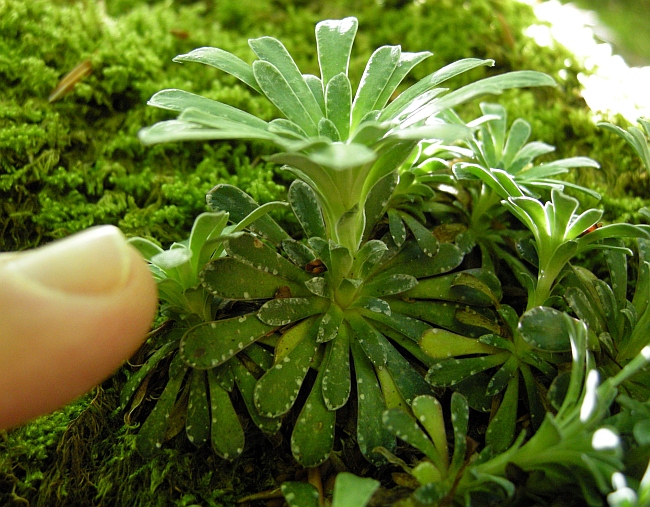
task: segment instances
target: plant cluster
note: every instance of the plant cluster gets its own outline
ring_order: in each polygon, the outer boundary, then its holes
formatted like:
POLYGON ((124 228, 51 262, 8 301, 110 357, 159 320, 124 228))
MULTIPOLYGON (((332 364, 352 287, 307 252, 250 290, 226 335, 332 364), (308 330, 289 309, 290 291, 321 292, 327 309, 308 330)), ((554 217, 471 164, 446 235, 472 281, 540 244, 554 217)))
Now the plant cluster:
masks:
MULTIPOLYGON (((337 426, 353 420, 356 444, 365 458, 373 464, 397 463, 416 480, 411 494, 401 505, 489 504, 526 498, 545 501, 566 490, 597 506, 607 494, 611 505, 626 505, 633 493, 623 476, 629 456, 647 460, 648 362, 647 306, 650 300, 649 227, 626 224, 601 225, 602 210, 584 209, 571 193, 596 193, 556 177, 575 167, 597 167, 597 163, 581 156, 538 164, 535 159, 554 150, 547 144, 529 141, 531 126, 520 118, 508 130, 506 111, 496 104, 481 103, 482 116, 465 123, 453 109, 476 98, 515 88, 556 85, 548 75, 531 71, 517 71, 480 79, 450 91, 446 82, 472 69, 493 65, 491 60, 468 58, 446 65, 405 88, 400 85, 412 69, 431 55, 427 52, 409 53, 396 46, 380 46, 369 59, 355 91, 349 76, 350 55, 358 24, 355 18, 319 22, 315 29, 320 76, 302 73, 283 44, 271 36, 248 40, 256 59, 251 65, 224 49, 201 48, 175 58, 178 62, 211 66, 233 76, 274 105, 283 116, 267 121, 233 106, 178 89, 163 90, 151 97, 150 105, 180 113, 178 117, 141 130, 140 139, 146 144, 185 140, 257 140, 275 145, 279 152, 267 158, 293 175, 286 202, 261 205, 235 185, 219 184, 206 195, 210 211, 197 217, 189 239, 164 250, 142 237, 131 240, 150 263, 169 321, 153 334, 150 356, 124 387, 122 405, 137 407, 146 396, 152 378, 165 386, 137 435, 136 446, 143 456, 151 456, 182 430, 196 447, 208 443, 225 460, 239 457, 245 445, 241 414, 269 435, 290 423, 292 456, 304 467, 319 467, 338 447, 337 426), (572 263, 576 255, 604 251, 609 273, 608 282, 572 263), (289 207, 302 233, 293 237, 268 211, 289 207), (638 278, 631 302, 628 298, 627 263, 635 239, 638 278), (410 465, 399 458, 396 437, 420 450, 425 457, 410 465), (469 429, 470 408, 484 415, 485 433, 481 440, 469 429), (449 398, 452 434, 445 417, 449 398), (454 393, 438 400, 446 387, 454 393)), ((318 504, 310 486, 287 482, 281 489, 290 506, 318 504)), ((352 501, 335 492, 334 505, 365 504, 377 484, 360 482, 352 501)), ((647 480, 628 472, 627 481, 640 489, 635 501, 647 501, 647 480)))

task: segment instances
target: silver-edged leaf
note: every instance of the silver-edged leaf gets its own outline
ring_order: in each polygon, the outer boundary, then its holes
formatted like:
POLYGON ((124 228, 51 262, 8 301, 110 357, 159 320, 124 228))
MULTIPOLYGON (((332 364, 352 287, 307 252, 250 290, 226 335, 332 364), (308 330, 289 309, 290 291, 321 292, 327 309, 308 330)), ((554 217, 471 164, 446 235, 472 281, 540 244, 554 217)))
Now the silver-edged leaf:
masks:
POLYGON ((380 297, 394 295, 408 291, 418 285, 418 280, 411 275, 399 274, 384 275, 382 274, 373 278, 362 287, 361 295, 367 296, 380 297))
POLYGON ((257 382, 254 392, 254 403, 260 414, 266 417, 273 418, 280 416, 289 411, 295 402, 300 388, 311 365, 312 359, 319 345, 316 341, 316 337, 318 321, 315 317, 305 321, 303 325, 303 336, 299 343, 279 362, 266 372, 257 382))
POLYGON ((259 320, 253 313, 232 318, 203 323, 189 329, 184 335, 180 344, 179 353, 185 363, 195 369, 210 369, 222 364, 266 334, 275 330, 276 326, 268 325, 259 320))
POLYGON ((254 390, 257 380, 253 375, 238 359, 232 362, 232 368, 235 381, 251 418, 255 425, 263 432, 269 434, 275 434, 280 429, 282 420, 279 418, 270 418, 260 415, 254 403, 254 390))
POLYGON ((324 371, 320 369, 310 393, 296 420, 291 438, 291 448, 294 458, 302 465, 306 467, 313 467, 319 465, 328 459, 333 448, 336 413, 328 408, 323 398, 322 385, 324 371))
POLYGON ((395 448, 395 439, 382 425, 382 415, 386 407, 376 374, 373 367, 366 354, 356 340, 351 339, 351 348, 354 364, 354 369, 356 376, 358 412, 357 421, 357 440, 360 450, 366 459, 374 464, 382 464, 384 460, 381 455, 373 452, 376 447, 383 447, 390 450, 395 448))
MULTIPOLYGON (((263 92, 272 103, 290 120, 298 125, 310 136, 317 136, 318 132, 317 125, 317 119, 314 119, 292 87, 285 77, 276 66, 266 61, 258 60, 253 63, 253 70, 255 77, 263 92)), ((312 100, 321 115, 320 109, 313 96, 300 74, 300 78, 312 100)))
POLYGON ((229 257, 224 257, 208 263, 200 275, 201 283, 211 293, 223 299, 244 300, 271 299, 280 291, 287 292, 296 297, 305 297, 313 295, 303 284, 273 274, 267 270, 260 270, 249 263, 229 257))
POLYGON ((187 371, 186 367, 178 354, 171 362, 169 370, 169 379, 165 387, 156 404, 147 418, 140 428, 135 441, 136 448, 140 455, 146 458, 153 456, 162 446, 169 421, 169 417, 176 402, 182 383, 187 371))
POLYGON ((493 367, 503 364, 511 355, 507 352, 500 353, 477 357, 457 358, 443 359, 433 364, 426 375, 426 380, 432 385, 438 387, 450 387, 460 382, 469 377, 493 367))
POLYGON ((489 445, 496 454, 505 451, 514 441, 517 416, 519 385, 519 377, 512 377, 508 383, 505 392, 498 409, 495 415, 490 422, 486 431, 486 445, 489 445))
POLYGON ((348 17, 340 20, 327 20, 317 23, 315 30, 319 63, 323 85, 327 86, 332 78, 339 74, 347 75, 351 50, 356 34, 358 26, 358 22, 356 18, 352 17, 348 17))
POLYGON ((325 100, 327 117, 336 127, 341 141, 348 140, 350 132, 352 97, 351 85, 347 75, 340 73, 332 78, 328 83, 325 90, 325 100))
MULTIPOLYGON (((284 78, 304 109, 311 119, 312 123, 317 124, 323 113, 315 97, 293 59, 281 42, 272 37, 265 36, 255 39, 249 39, 249 45, 263 63, 268 63, 277 69, 280 75, 284 78)), ((258 66, 256 61, 253 65, 253 72, 260 86, 266 95, 272 100, 260 79, 256 69, 258 66)), ((303 126, 300 122, 296 122, 300 125, 303 126)))
POLYGON ((259 319, 266 324, 273 326, 283 326, 316 314, 321 314, 327 310, 330 304, 330 300, 317 296, 311 296, 303 298, 282 298, 269 300, 261 307, 257 314, 259 319))
POLYGON ((303 229, 308 237, 316 236, 324 238, 327 237, 327 233, 325 223, 322 215, 320 202, 318 197, 312 188, 305 183, 299 180, 295 180, 291 185, 288 192, 288 199, 292 209, 299 221, 303 229))
POLYGON ((237 458, 243 451, 244 445, 244 432, 241 426, 238 415, 235 411, 227 391, 223 390, 219 384, 214 369, 207 372, 210 395, 211 409, 211 439, 212 447, 216 454, 225 459, 230 460, 237 458))
POLYGON ((179 62, 196 62, 205 64, 213 67, 232 75, 246 84, 255 90, 261 93, 261 90, 254 77, 251 66, 236 56, 226 51, 217 48, 209 47, 202 47, 194 50, 187 54, 176 56, 172 61, 179 62))
MULTIPOLYGON (((208 207, 215 211, 225 211, 229 213, 230 220, 235 223, 241 222, 260 206, 255 200, 236 186, 225 184, 221 184, 216 186, 208 192, 206 199, 208 207)), ((275 243, 291 239, 287 232, 282 229, 269 215, 264 215, 248 226, 249 230, 259 234, 275 243)))
POLYGON ((209 397, 207 387, 207 381, 206 372, 194 369, 191 373, 189 381, 189 389, 186 424, 185 427, 188 440, 197 447, 200 447, 207 442, 210 436, 210 408, 208 404, 209 397))
POLYGON ((345 315, 342 309, 336 303, 332 302, 329 308, 320 320, 317 336, 317 341, 320 343, 328 342, 336 337, 345 315))
POLYGON ((352 111, 352 129, 356 128, 367 113, 382 108, 376 106, 379 99, 390 78, 398 64, 400 58, 401 50, 399 46, 382 46, 376 50, 371 56, 367 64, 363 74, 353 102, 352 111))
POLYGON ((325 358, 322 367, 323 371, 322 390, 323 397, 325 404, 329 410, 337 410, 347 403, 351 389, 350 351, 350 330, 347 324, 343 323, 339 328, 336 338, 328 342, 325 358))

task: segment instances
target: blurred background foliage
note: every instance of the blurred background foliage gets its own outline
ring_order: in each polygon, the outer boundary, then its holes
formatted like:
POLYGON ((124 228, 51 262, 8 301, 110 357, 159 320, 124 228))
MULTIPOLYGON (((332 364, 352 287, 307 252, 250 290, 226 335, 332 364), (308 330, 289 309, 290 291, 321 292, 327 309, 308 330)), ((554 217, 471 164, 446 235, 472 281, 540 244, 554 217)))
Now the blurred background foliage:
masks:
POLYGON ((571 3, 582 9, 593 11, 597 16, 600 26, 596 26, 594 30, 597 36, 605 42, 612 44, 615 53, 619 54, 625 58, 629 65, 636 66, 643 66, 650 65, 650 0, 574 0, 570 1, 564 0, 561 3, 571 3))

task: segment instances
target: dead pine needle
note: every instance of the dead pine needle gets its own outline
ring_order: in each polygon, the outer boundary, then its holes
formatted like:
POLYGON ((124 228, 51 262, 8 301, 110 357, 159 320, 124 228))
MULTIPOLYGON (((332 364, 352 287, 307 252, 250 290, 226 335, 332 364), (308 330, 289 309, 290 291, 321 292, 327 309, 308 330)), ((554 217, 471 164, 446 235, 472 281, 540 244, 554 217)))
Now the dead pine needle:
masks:
POLYGON ((65 75, 49 95, 48 100, 51 103, 56 101, 71 92, 77 83, 92 73, 92 65, 89 59, 83 61, 73 68, 69 73, 65 75))

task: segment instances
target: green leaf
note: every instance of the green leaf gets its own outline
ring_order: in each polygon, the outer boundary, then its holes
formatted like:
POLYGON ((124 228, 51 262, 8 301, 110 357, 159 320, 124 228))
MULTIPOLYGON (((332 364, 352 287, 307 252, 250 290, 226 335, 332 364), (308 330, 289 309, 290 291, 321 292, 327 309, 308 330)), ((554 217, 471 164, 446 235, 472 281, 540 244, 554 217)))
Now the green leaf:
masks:
POLYGON ((389 302, 391 309, 391 313, 396 312, 434 325, 454 332, 473 337, 477 337, 487 332, 495 332, 491 328, 495 327, 494 323, 475 312, 474 313, 468 312, 465 305, 428 300, 424 301, 404 301, 392 298, 389 302), (461 315, 464 311, 464 322, 458 319, 456 315, 461 315))
POLYGON ((403 274, 393 274, 389 275, 381 275, 373 278, 364 285, 360 295, 365 296, 380 297, 399 294, 409 290, 416 286, 418 283, 417 279, 412 276, 403 274))
POLYGON ((213 368, 220 365, 266 334, 273 331, 277 327, 261 322, 253 313, 232 318, 203 323, 189 329, 182 338, 179 351, 182 358, 191 367, 202 370, 213 368))
POLYGON ((175 404, 181 386, 187 370, 178 354, 172 361, 169 371, 169 379, 155 406, 141 427, 135 441, 135 445, 138 452, 145 458, 150 458, 161 448, 169 421, 169 417, 175 404))
POLYGON ((535 348, 550 352, 560 352, 569 351, 571 348, 570 338, 572 331, 568 321, 569 317, 564 313, 549 307, 540 306, 531 309, 522 315, 517 331, 526 343, 535 348))
POLYGON ((361 279, 367 279, 369 275, 377 264, 380 262, 388 248, 385 243, 379 240, 370 240, 364 242, 354 258, 353 268, 352 268, 356 278, 361 279))
POLYGON ((365 507, 368 503, 374 492, 380 485, 379 481, 369 478, 361 478, 347 472, 342 472, 337 475, 334 486, 332 507, 365 507))
MULTIPOLYGON (((237 223, 245 219, 252 213, 260 207, 250 196, 235 186, 226 184, 221 184, 214 187, 206 196, 207 204, 212 210, 217 211, 222 210, 228 212, 231 221, 237 223)), ((263 215, 247 227, 252 232, 258 233, 269 240, 274 243, 280 243, 281 241, 291 239, 287 233, 272 218, 267 215, 263 215)))
POLYGON ((274 434, 278 432, 281 426, 282 420, 279 418, 270 418, 260 415, 254 403, 254 390, 257 380, 239 360, 232 361, 232 368, 235 381, 251 418, 255 425, 264 432, 270 434, 274 434))
POLYGON ((358 412, 357 419, 357 441, 361 452, 366 459, 374 464, 380 464, 384 461, 381 456, 373 451, 376 447, 383 447, 391 451, 395 446, 395 440, 382 424, 382 414, 386 407, 377 377, 371 364, 362 348, 355 340, 351 340, 351 346, 356 376, 358 412))
POLYGON ((245 262, 229 257, 225 257, 211 261, 201 273, 201 282, 208 291, 221 298, 239 300, 264 299, 271 299, 282 288, 287 288, 293 297, 307 297, 312 295, 303 284, 275 275, 267 271, 258 269, 245 262))
POLYGON ((165 251, 157 245, 151 241, 144 238, 138 237, 128 238, 128 243, 137 249, 140 253, 145 259, 150 261, 152 257, 165 251))
POLYGON ((319 507, 319 494, 315 487, 308 483, 292 481, 283 482, 281 486, 281 491, 289 507, 319 507))
POLYGON ((362 313, 365 317, 385 325, 409 338, 415 342, 419 341, 425 331, 431 329, 431 326, 419 320, 403 315, 391 310, 391 314, 379 313, 368 311, 362 311, 362 313))
POLYGON ((344 311, 335 303, 333 301, 329 308, 320 321, 318 330, 317 339, 318 343, 324 343, 330 341, 336 337, 344 317, 344 311))
POLYGON ((492 354, 498 351, 494 347, 472 338, 470 338, 453 333, 444 329, 434 328, 433 329, 427 326, 419 341, 420 348, 430 357, 436 359, 444 359, 452 357, 476 354, 492 354))
POLYGON ((386 352, 387 359, 386 364, 386 368, 391 376, 396 387, 406 403, 410 405, 415 397, 426 394, 434 394, 431 388, 424 379, 407 360, 383 335, 379 335, 381 344, 386 352))
POLYGON ((316 336, 318 321, 315 317, 302 322, 302 339, 281 361, 277 363, 259 379, 254 391, 254 403, 261 415, 271 418, 278 417, 288 412, 295 402, 299 391, 310 366, 313 357, 319 345, 316 341, 316 336))
MULTIPOLYGON (((293 145, 290 141, 278 136, 271 131, 270 124, 251 126, 249 120, 243 119, 246 122, 234 121, 221 117, 216 116, 203 109, 195 107, 188 107, 181 112, 178 117, 179 122, 200 125, 203 132, 195 133, 194 139, 219 139, 223 140, 236 139, 252 139, 267 140, 288 148, 293 145)), ((179 129, 179 134, 184 135, 184 129, 179 129)), ((191 139, 179 136, 178 140, 191 139)))
POLYGON ((459 471, 465 461, 465 457, 467 445, 467 434, 469 418, 469 409, 467 401, 465 397, 458 393, 453 393, 451 399, 451 417, 454 434, 454 450, 452 458, 451 469, 455 471, 459 471))
POLYGON ((311 152, 309 158, 314 162, 319 165, 340 171, 356 168, 374 161, 376 159, 376 155, 374 151, 360 144, 345 144, 337 143, 324 145, 322 148, 316 149, 311 152))
MULTIPOLYGON (((322 117, 325 117, 326 113, 325 101, 324 92, 324 87, 321 79, 316 76, 309 74, 303 74, 303 78, 307 84, 318 104, 320 108, 322 117)), ((332 140, 338 140, 337 138, 332 140)))
POLYGON ((194 50, 187 54, 177 56, 172 60, 176 62, 196 62, 208 65, 228 73, 240 80, 255 90, 261 93, 261 90, 254 77, 251 66, 236 56, 226 51, 217 48, 207 47, 203 47, 194 50))
POLYGON ((299 180, 295 180, 291 185, 288 192, 288 199, 294 213, 298 219, 303 229, 308 237, 317 236, 325 238, 327 234, 319 200, 316 194, 310 186, 299 180))
POLYGON ((297 418, 291 437, 291 448, 294 458, 302 465, 306 467, 313 467, 319 465, 328 459, 333 448, 336 413, 328 409, 323 398, 322 386, 324 371, 321 368, 309 395, 297 418))
POLYGON ((347 320, 352 328, 354 341, 358 343, 376 368, 384 368, 387 359, 386 352, 379 339, 380 333, 362 317, 352 313, 347 313, 347 320))
POLYGON ((485 356, 464 358, 462 359, 453 358, 441 360, 433 364, 429 370, 426 377, 427 382, 437 387, 450 387, 473 375, 504 363, 511 355, 507 351, 485 356))
POLYGON ((311 293, 317 296, 328 298, 331 296, 331 288, 328 283, 326 277, 313 277, 304 284, 311 293))
POLYGON ((197 447, 201 446, 207 442, 210 435, 210 412, 208 404, 207 379, 205 371, 197 370, 193 370, 190 376, 189 385, 189 394, 187 410, 186 429, 186 434, 189 441, 197 447))
POLYGON ((518 378, 518 374, 519 360, 517 356, 511 355, 505 363, 497 370, 488 383, 486 391, 486 395, 493 396, 502 391, 508 384, 511 378, 518 378))
POLYGON ((225 459, 231 460, 236 458, 242 453, 244 445, 244 432, 242 428, 237 414, 234 409, 228 393, 220 387, 214 370, 208 370, 208 381, 210 393, 211 411, 211 435, 212 447, 216 454, 225 459))
POLYGON ((298 140, 302 140, 308 137, 305 131, 298 125, 291 121, 284 118, 276 118, 270 122, 268 128, 269 132, 275 133, 287 137, 298 140))
POLYGON ((488 425, 487 431, 485 433, 485 444, 490 446, 495 453, 500 453, 506 450, 512 443, 515 438, 515 429, 517 421, 517 408, 519 404, 519 374, 509 380, 505 393, 496 413, 488 425))
POLYGON ((178 348, 178 343, 186 330, 182 328, 173 328, 159 339, 156 349, 146 361, 128 380, 122 388, 120 395, 120 408, 123 410, 146 376, 156 368, 161 360, 171 352, 178 348))
POLYGON ((328 139, 334 142, 340 141, 340 135, 336 126, 333 122, 326 118, 321 118, 318 124, 318 133, 319 137, 328 139))
MULTIPOLYGON (((317 124, 318 118, 314 119, 290 84, 277 67, 266 61, 258 60, 253 63, 253 70, 255 77, 263 92, 272 103, 290 120, 298 125, 310 136, 316 136, 318 133, 317 124)), ((306 84, 300 74, 300 78, 305 86, 315 105, 318 109, 318 105, 306 84)))
MULTIPOLYGON (((317 101, 291 56, 281 42, 274 38, 265 36, 255 39, 249 39, 249 45, 262 62, 271 64, 286 81, 291 91, 297 98, 302 107, 311 119, 311 123, 317 125, 323 114, 317 101)), ((260 76, 265 74, 256 61, 253 65, 253 71, 260 86, 269 99, 273 101, 264 85, 260 76)), ((305 131, 310 132, 301 122, 297 122, 305 131)), ((282 106, 278 108, 283 111, 282 106)))
POLYGON ((381 108, 383 106, 376 107, 377 103, 393 72, 397 66, 401 52, 400 46, 384 46, 374 51, 367 64, 361 79, 352 107, 352 129, 356 128, 364 116, 371 111, 381 108))
POLYGON ((212 257, 218 248, 221 249, 221 241, 218 239, 227 223, 228 219, 228 214, 223 212, 207 212, 199 215, 194 222, 188 243, 189 248, 193 255, 192 258, 193 272, 198 273, 212 257))
POLYGON ((402 219, 396 209, 389 208, 387 213, 389 221, 389 228, 391 236, 393 240, 397 246, 401 246, 406 239, 406 228, 402 219))
POLYGON ((423 109, 419 114, 427 117, 445 110, 451 109, 476 97, 488 94, 500 94, 506 89, 543 86, 557 86, 556 82, 549 76, 540 72, 523 70, 525 71, 515 71, 486 78, 471 83, 442 97, 434 100, 423 109))
POLYGON ((351 50, 358 26, 358 22, 356 18, 352 17, 348 17, 341 20, 328 20, 322 21, 317 24, 315 29, 319 64, 321 71, 321 78, 324 86, 328 85, 331 79, 340 74, 347 75, 351 50))
POLYGON ((441 274, 452 270, 462 263, 463 255, 459 248, 450 243, 441 243, 437 254, 432 257, 426 256, 416 242, 407 242, 401 252, 387 263, 382 272, 386 274, 407 274, 419 279, 441 274))
POLYGON ((283 326, 316 314, 323 314, 330 304, 330 300, 317 296, 303 298, 287 298, 273 299, 265 303, 258 312, 258 316, 261 321, 272 326, 283 326))
POLYGON ((413 414, 424 428, 434 445, 438 459, 436 460, 430 457, 434 462, 439 470, 444 473, 447 469, 449 458, 444 416, 441 404, 434 396, 426 395, 421 395, 414 399, 412 405, 413 414))
POLYGON ((381 94, 378 98, 373 109, 379 110, 383 109, 392 97, 396 89, 410 71, 423 60, 434 54, 428 51, 415 53, 405 52, 401 52, 397 66, 391 75, 389 80, 386 84, 381 94))
POLYGON ((400 216, 404 221, 413 234, 423 253, 430 257, 434 257, 438 252, 439 248, 439 244, 432 232, 415 219, 406 213, 400 213, 400 216))
POLYGON ((532 129, 528 122, 518 117, 512 124, 504 149, 502 158, 503 168, 509 172, 509 168, 513 161, 517 160, 517 156, 525 145, 530 135, 532 129))
POLYGON ((299 266, 304 266, 315 259, 314 252, 307 246, 299 242, 292 239, 283 240, 281 244, 282 249, 293 263, 299 266))
POLYGON ((399 115, 419 97, 433 89, 439 84, 455 76, 480 66, 493 66, 494 60, 484 60, 469 58, 454 62, 438 70, 417 82, 401 94, 383 110, 379 118, 380 121, 386 121, 394 118, 399 115))
POLYGON ((498 299, 489 286, 476 277, 473 273, 480 274, 476 271, 472 272, 453 273, 446 275, 419 280, 418 285, 408 291, 404 296, 417 299, 433 299, 463 303, 474 305, 487 306, 498 304, 498 299))
POLYGON ((325 98, 327 118, 335 125, 339 133, 341 142, 348 140, 350 133, 352 98, 351 84, 346 74, 341 73, 336 75, 328 82, 325 92, 325 98))
POLYGON ((154 255, 151 259, 151 263, 166 271, 172 270, 172 269, 184 264, 190 260, 192 256, 192 252, 188 249, 183 247, 178 248, 173 248, 154 255))
POLYGON ((493 397, 487 396, 485 393, 485 387, 491 377, 485 372, 480 372, 475 375, 469 377, 453 386, 453 390, 465 397, 470 407, 475 410, 481 412, 490 412, 492 407, 493 397))
MULTIPOLYGON (((236 123, 240 123, 257 129, 266 130, 269 128, 269 124, 265 121, 251 114, 229 105, 188 92, 176 89, 167 89, 159 92, 153 95, 147 104, 164 109, 175 111, 182 111, 188 108, 194 108, 202 111, 217 118, 224 119, 236 123)), ((250 66, 246 65, 250 71, 250 66)))
POLYGON ((350 330, 347 324, 343 323, 339 328, 337 337, 328 343, 324 362, 322 368, 324 369, 322 385, 322 393, 325 404, 329 410, 337 410, 347 403, 351 389, 350 354, 350 330))
POLYGON ((435 463, 440 463, 440 458, 436 449, 432 442, 420 427, 414 418, 403 410, 398 408, 392 408, 387 410, 383 414, 382 421, 385 427, 398 438, 411 445, 424 453, 430 459, 435 463))

